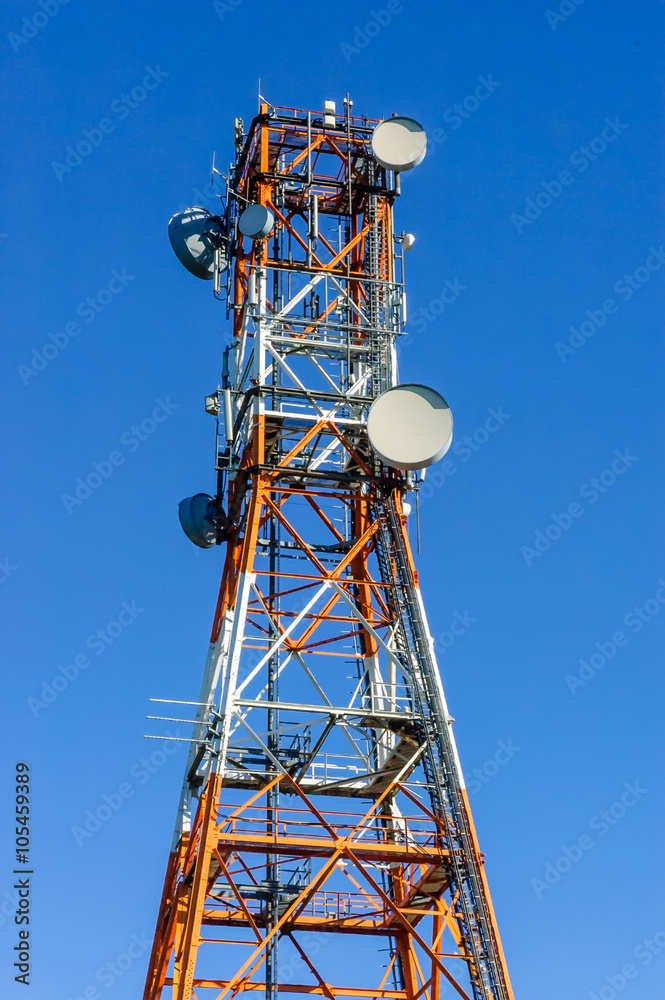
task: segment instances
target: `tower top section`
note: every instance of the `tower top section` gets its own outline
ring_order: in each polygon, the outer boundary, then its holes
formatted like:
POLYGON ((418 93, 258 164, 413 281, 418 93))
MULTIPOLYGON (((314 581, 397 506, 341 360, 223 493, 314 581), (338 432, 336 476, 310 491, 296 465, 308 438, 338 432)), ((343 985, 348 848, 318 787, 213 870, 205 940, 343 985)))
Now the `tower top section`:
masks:
MULTIPOLYGON (((426 141, 422 127, 412 119, 395 117, 382 122, 352 115, 352 102, 346 97, 343 114, 338 116, 334 102, 325 101, 322 113, 263 105, 246 132, 240 119, 235 122, 236 158, 229 171, 226 218, 232 254, 240 266, 287 269, 293 275, 305 272, 319 279, 351 281, 350 298, 371 306, 371 319, 380 324, 382 305, 396 306, 401 299, 389 287, 375 287, 372 294, 364 294, 357 282, 394 283, 401 270, 393 258, 401 252, 401 239, 393 239, 392 204, 400 192, 400 171, 389 167, 388 160, 397 161, 409 170, 424 158, 426 141)), ((398 332, 404 316, 386 315, 385 331, 398 332)), ((360 326, 363 318, 351 307, 351 322, 360 326)), ((239 336, 242 316, 234 316, 234 333, 239 336)), ((340 314, 333 309, 325 318, 333 319, 340 314)), ((320 319, 309 311, 309 319, 320 319)))
MULTIPOLYGON (((426 133, 413 118, 395 115, 382 121, 355 116, 348 95, 339 115, 335 103, 327 100, 320 112, 262 104, 247 129, 241 119, 234 120, 235 158, 223 179, 226 186, 219 215, 195 207, 172 218, 170 225, 171 244, 182 263, 200 278, 213 278, 215 295, 225 303, 229 327, 221 385, 209 408, 218 418, 217 472, 232 479, 282 467, 297 441, 302 452, 296 463, 289 459, 289 477, 298 476, 302 485, 346 482, 352 490, 376 480, 391 480, 393 487, 408 488, 402 472, 425 466, 440 458, 440 445, 422 460, 407 448, 407 460, 393 459, 391 448, 373 449, 367 426, 368 411, 377 398, 398 384, 396 343, 407 321, 403 258, 415 241, 411 234, 394 232, 393 205, 400 193, 401 173, 416 168, 426 154, 426 133)), ((422 437, 424 430, 417 423, 401 428, 405 439, 422 437)))

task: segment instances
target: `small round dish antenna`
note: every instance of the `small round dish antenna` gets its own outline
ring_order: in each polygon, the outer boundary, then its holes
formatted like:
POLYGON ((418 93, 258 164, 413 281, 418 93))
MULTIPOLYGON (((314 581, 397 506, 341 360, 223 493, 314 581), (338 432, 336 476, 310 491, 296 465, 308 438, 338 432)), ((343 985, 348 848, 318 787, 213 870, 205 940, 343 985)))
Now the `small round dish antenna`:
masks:
POLYGON ((271 233, 274 225, 274 216, 265 206, 258 204, 249 205, 242 213, 237 223, 242 234, 254 240, 265 238, 271 233))
POLYGON ((436 463, 448 450, 452 442, 453 424, 451 409, 445 399, 435 390, 419 384, 404 384, 392 388, 381 394, 373 403, 368 414, 367 427, 370 444, 379 458, 389 466, 402 470, 414 470, 428 467, 436 463))
POLYGON ((398 172, 412 169, 420 164, 425 157, 427 144, 426 134, 422 126, 412 118, 395 116, 380 123, 374 130, 371 142, 374 155, 380 164, 387 169, 398 172))
POLYGON ((198 277, 206 280, 214 277, 216 255, 221 258, 220 265, 222 270, 228 266, 227 241, 220 220, 202 207, 192 207, 171 217, 168 227, 170 243, 178 259, 188 271, 198 277), (217 255, 217 250, 221 250, 221 254, 217 255))
POLYGON ((206 494, 201 493, 187 498, 180 502, 178 510, 180 524, 188 538, 197 546, 203 548, 211 547, 215 544, 217 535, 215 524, 212 518, 215 512, 213 498, 206 494))

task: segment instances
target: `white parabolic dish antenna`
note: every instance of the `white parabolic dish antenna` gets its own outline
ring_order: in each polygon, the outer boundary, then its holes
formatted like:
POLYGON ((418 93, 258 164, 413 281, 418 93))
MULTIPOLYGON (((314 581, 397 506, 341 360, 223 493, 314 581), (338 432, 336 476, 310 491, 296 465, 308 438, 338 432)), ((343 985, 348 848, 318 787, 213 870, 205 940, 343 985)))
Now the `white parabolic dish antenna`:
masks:
POLYGON ((373 449, 381 460, 392 467, 404 470, 412 470, 426 468, 436 463, 448 450, 452 442, 453 422, 451 410, 445 399, 435 390, 419 384, 404 384, 392 388, 381 394, 371 406, 367 421, 368 436, 373 449))
POLYGON ((245 209, 240 216, 238 224, 240 230, 242 234, 254 240, 262 239, 268 236, 272 231, 274 224, 274 216, 265 206, 258 204, 252 204, 245 209))
POLYGON ((385 120, 376 127, 372 136, 372 150, 379 163, 388 170, 397 171, 404 171, 412 169, 421 163, 426 154, 427 140, 425 131, 421 125, 412 118, 398 116, 385 120))
POLYGON ((218 219, 203 207, 192 207, 176 214, 170 219, 168 228, 171 245, 176 255, 185 268, 198 277, 205 280, 214 278, 215 254, 217 249, 222 248, 221 268, 228 266, 224 233, 218 219))

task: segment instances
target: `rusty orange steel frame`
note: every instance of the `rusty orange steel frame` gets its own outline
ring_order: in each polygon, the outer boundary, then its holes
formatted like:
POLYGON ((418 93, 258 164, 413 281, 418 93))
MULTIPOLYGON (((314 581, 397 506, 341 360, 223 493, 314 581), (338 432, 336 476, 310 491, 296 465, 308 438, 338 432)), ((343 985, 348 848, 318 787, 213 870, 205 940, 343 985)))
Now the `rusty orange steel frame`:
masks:
POLYGON ((400 179, 376 163, 370 146, 374 121, 352 116, 350 100, 332 122, 313 112, 263 105, 247 130, 236 120, 236 153, 219 215, 229 239, 215 284, 234 331, 219 392, 227 418, 218 428, 219 540, 227 549, 201 693, 194 707, 194 727, 143 1000, 205 998, 228 1000, 240 993, 306 993, 324 996, 438 1000, 443 992, 474 1000, 512 1000, 513 996, 425 616, 408 539, 405 494, 417 484, 374 458, 366 436, 366 412, 375 396, 397 382, 395 343, 404 327, 403 253, 393 230, 393 207, 400 179), (237 223, 247 204, 265 205, 275 220, 269 237, 247 241, 237 223))

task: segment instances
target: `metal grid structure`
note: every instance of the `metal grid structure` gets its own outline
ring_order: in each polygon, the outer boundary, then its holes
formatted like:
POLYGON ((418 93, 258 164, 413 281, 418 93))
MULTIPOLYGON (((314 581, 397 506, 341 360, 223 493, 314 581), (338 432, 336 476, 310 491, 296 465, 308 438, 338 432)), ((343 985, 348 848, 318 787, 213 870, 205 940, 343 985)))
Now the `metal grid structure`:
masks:
POLYGON ((393 205, 401 178, 378 165, 370 141, 377 122, 353 116, 349 98, 340 117, 262 104, 248 131, 236 120, 236 159, 230 170, 221 216, 229 246, 214 280, 233 325, 233 343, 225 353, 218 419, 218 539, 228 546, 208 657, 195 714, 194 729, 143 1000, 233 997, 241 992, 318 994, 322 996, 437 1000, 444 993, 480 1000, 513 999, 410 548, 403 500, 411 480, 373 457, 365 428, 371 401, 397 382, 395 344, 406 320, 401 241, 393 232, 393 205), (261 204, 275 216, 268 238, 249 241, 238 229, 238 218, 248 204, 261 204), (345 967, 350 934, 363 942, 362 974, 345 967), (304 934, 325 935, 328 948, 307 947, 304 934), (279 975, 285 965, 300 981, 279 975))

